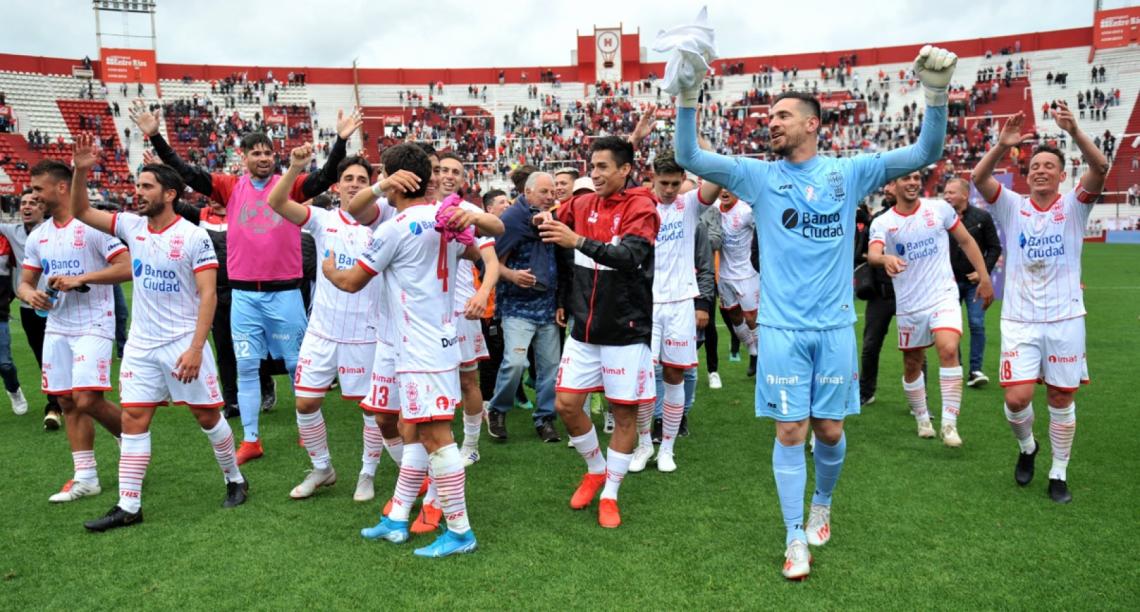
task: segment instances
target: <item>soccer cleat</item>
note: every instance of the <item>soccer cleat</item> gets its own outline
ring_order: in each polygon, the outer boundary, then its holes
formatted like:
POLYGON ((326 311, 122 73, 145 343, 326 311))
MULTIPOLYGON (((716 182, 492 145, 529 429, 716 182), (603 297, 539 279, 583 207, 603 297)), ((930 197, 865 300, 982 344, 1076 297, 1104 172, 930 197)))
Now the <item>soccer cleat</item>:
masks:
POLYGON ((663 453, 659 452, 656 458, 656 462, 657 470, 660 472, 670 473, 676 471, 677 467, 672 453, 663 453))
POLYGON ((227 491, 226 496, 222 504, 223 508, 233 508, 241 505, 245 503, 248 497, 249 483, 247 479, 240 482, 226 482, 227 491))
POLYGON ((601 395, 597 393, 590 393, 590 410, 593 415, 601 414, 606 408, 601 395))
POLYGON ((601 498, 599 505, 598 523, 601 527, 610 529, 619 527, 621 523, 620 513, 616 499, 606 498, 601 498))
POLYGON ((689 434, 687 415, 683 415, 678 432, 678 437, 687 437, 689 434))
POLYGON ((546 420, 536 426, 536 432, 540 439, 545 443, 556 443, 561 441, 561 438, 551 420, 546 420))
POLYGON ((955 424, 949 423, 943 425, 940 432, 944 445, 948 447, 955 448, 961 447, 962 443, 962 440, 959 435, 955 424))
POLYGON ((1035 471, 1035 458, 1040 448, 1039 444, 1035 443, 1034 450, 1030 453, 1020 452, 1018 458, 1015 468, 1015 480, 1017 484, 1024 487, 1028 485, 1033 479, 1035 471))
POLYGON ((866 406, 875 403, 876 398, 873 394, 869 396, 863 397, 860 398, 860 406, 866 406))
POLYGON ((408 522, 392 520, 385 516, 381 520, 378 524, 372 527, 361 529, 361 536, 367 539, 374 540, 381 539, 396 544, 401 544, 409 540, 408 522))
POLYGON ((411 526, 411 532, 416 534, 429 533, 438 529, 442 518, 442 509, 434 503, 424 503, 419 514, 411 526))
POLYGON ((60 413, 54 410, 48 410, 45 414, 43 421, 44 429, 47 431, 54 431, 60 428, 62 419, 60 413))
POLYGON ((528 399, 524 402, 516 402, 515 405, 516 408, 521 410, 528 411, 534 410, 534 406, 533 402, 528 399))
POLYGON ((971 387, 980 387, 989 382, 988 378, 982 371, 971 371, 965 385, 971 387))
POLYGON ((363 472, 359 474, 353 497, 353 501, 360 502, 371 501, 375 497, 374 482, 374 476, 363 472))
POLYGON ((273 410, 277 402, 276 387, 276 381, 271 379, 270 385, 265 389, 263 389, 262 398, 260 409, 263 412, 269 412, 273 410))
POLYGON ((260 440, 253 442, 243 441, 240 445, 236 453, 236 461, 239 466, 249 461, 262 457, 264 453, 260 440))
POLYGON ((84 522, 84 527, 90 531, 97 532, 102 532, 115 528, 131 526, 143 522, 143 515, 141 509, 134 513, 128 512, 116 505, 102 517, 98 519, 84 522))
POLYGON ((393 498, 389 498, 384 507, 382 511, 382 516, 387 516, 391 511, 393 504, 393 498))
POLYGON ((604 415, 604 421, 603 432, 607 434, 612 434, 616 426, 614 418, 611 412, 607 410, 604 415))
POLYGON ((817 504, 812 504, 810 510, 809 517, 806 528, 807 538, 808 545, 816 546, 821 546, 827 543, 830 538, 830 507, 825 505, 817 504))
POLYGON ((27 413, 28 405, 27 401, 23 393, 22 389, 18 389, 14 392, 9 392, 8 395, 12 403, 12 409, 14 414, 19 415, 23 415, 27 413))
POLYGON ((430 558, 440 558, 458 554, 473 553, 477 547, 476 539, 471 529, 462 534, 447 530, 430 545, 414 550, 415 556, 430 558))
POLYGON ((431 483, 431 479, 429 475, 422 481, 421 486, 417 494, 417 498, 422 497, 426 494, 431 483))
POLYGON ((918 437, 926 439, 935 437, 935 431, 929 419, 917 422, 917 433, 918 437))
POLYGON ((648 446, 643 446, 639 444, 633 452, 628 471, 632 473, 640 472, 644 470, 649 460, 653 455, 653 450, 652 445, 648 446))
POLYGON ((729 357, 729 361, 732 362, 740 362, 741 360, 741 355, 738 353, 730 353, 729 357))
POLYGON ((315 493, 317 489, 323 486, 333 486, 336 482, 337 476, 334 468, 330 465, 327 469, 311 469, 301 483, 292 489, 289 496, 293 499, 304 499, 310 497, 315 493))
POLYGON ((493 439, 503 441, 507 440, 507 431, 505 423, 506 417, 506 413, 501 412, 494 410, 490 410, 485 412, 488 428, 488 433, 493 439))
POLYGON ((653 444, 660 444, 663 434, 663 420, 660 418, 654 418, 651 430, 651 440, 653 444))
POLYGON ((1072 502, 1072 496, 1068 489, 1067 484, 1065 480, 1050 478, 1048 488, 1048 496, 1056 503, 1066 504, 1072 502))
POLYGON ((83 497, 94 496, 101 493, 101 488, 98 482, 91 484, 85 483, 81 481, 69 480, 61 489, 59 492, 49 497, 49 502, 56 503, 61 503, 74 501, 83 497))
POLYGON ((465 446, 461 449, 460 453, 463 459, 464 467, 469 467, 480 460, 480 454, 478 448, 469 448, 465 446))
POLYGON ((790 580, 804 580, 810 573, 811 556, 806 542, 797 539, 792 541, 787 547, 785 555, 785 561, 782 571, 784 577, 790 580))
POLYGON ((240 418, 240 411, 237 405, 228 403, 223 407, 223 417, 227 420, 236 418, 240 418))
POLYGON ((722 389, 722 382, 718 372, 712 372, 708 374, 708 384, 709 388, 715 390, 722 389))
POLYGON ((750 355, 749 364, 747 368, 746 375, 749 377, 754 377, 756 374, 758 357, 755 355, 750 355))
POLYGON ((577 510, 583 509, 587 507, 591 504, 599 489, 604 485, 606 477, 606 473, 587 473, 583 477, 579 485, 573 494, 569 504, 571 508, 577 510))

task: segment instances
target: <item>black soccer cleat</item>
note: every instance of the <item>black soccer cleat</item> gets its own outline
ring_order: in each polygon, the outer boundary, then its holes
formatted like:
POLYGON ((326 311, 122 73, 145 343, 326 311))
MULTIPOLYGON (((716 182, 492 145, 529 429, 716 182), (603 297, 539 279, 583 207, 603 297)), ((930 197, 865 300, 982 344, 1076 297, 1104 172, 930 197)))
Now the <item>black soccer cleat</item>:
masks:
POLYGON ((663 422, 662 418, 654 418, 651 427, 651 439, 653 444, 660 444, 663 436, 663 422))
POLYGON ((1019 486, 1027 486, 1033 479, 1035 471, 1035 458, 1039 450, 1040 446, 1035 442, 1034 450, 1030 453, 1020 452, 1018 458, 1015 468, 1015 480, 1019 486))
POLYGON ((1065 480, 1055 479, 1049 479, 1048 492, 1049 496, 1055 503, 1066 504, 1072 502, 1072 496, 1068 489, 1067 484, 1065 480))
POLYGON ((689 434, 687 415, 683 415, 678 433, 678 437, 687 437, 689 434))
POLYGON ((757 367, 757 356, 751 355, 749 360, 749 364, 747 370, 747 377, 753 377, 756 375, 757 367))
POLYGON ((233 508, 238 506, 244 504, 247 499, 249 486, 248 479, 240 483, 232 482, 226 482, 227 491, 225 499, 222 505, 225 508, 233 508))
POLYGON ((130 513, 116 505, 102 517, 92 521, 88 521, 84 523, 84 527, 90 531, 97 532, 102 532, 115 528, 131 526, 143 522, 143 515, 141 509, 135 513, 130 513))

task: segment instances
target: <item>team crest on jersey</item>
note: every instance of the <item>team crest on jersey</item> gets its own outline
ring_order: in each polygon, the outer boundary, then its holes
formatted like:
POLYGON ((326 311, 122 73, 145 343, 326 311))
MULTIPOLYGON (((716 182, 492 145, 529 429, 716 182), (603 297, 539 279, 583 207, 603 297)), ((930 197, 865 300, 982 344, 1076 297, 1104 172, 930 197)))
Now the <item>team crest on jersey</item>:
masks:
POLYGON ((408 401, 408 412, 413 415, 417 414, 419 410, 417 384, 410 382, 405 385, 405 395, 408 401))
POLYGON ((611 232, 616 234, 620 225, 621 220, 621 216, 622 215, 618 214, 613 217, 612 221, 612 225, 611 232))
POLYGON ((440 395, 435 399, 435 403, 437 410, 446 412, 450 409, 451 403, 447 397, 440 395))
POLYGON ((816 199, 814 188, 813 186, 807 186, 805 190, 805 197, 806 201, 810 202, 816 199))
POLYGON ((105 385, 109 384, 109 380, 110 360, 101 358, 97 362, 98 381, 101 385, 105 385))
POLYGON ((78 223, 73 231, 73 247, 77 249, 81 249, 85 247, 85 226, 78 223))
POLYGON ((843 175, 837 171, 833 171, 828 174, 827 179, 829 186, 832 191, 832 195, 835 200, 843 200, 845 196, 844 183, 843 175))
POLYGON ((210 374, 205 377, 205 381, 209 392, 211 401, 217 401, 221 397, 218 389, 217 378, 214 374, 210 374))
POLYGON ((245 202, 238 216, 238 223, 249 228, 255 234, 264 234, 273 230, 282 223, 283 218, 278 214, 263 200, 257 200, 256 202, 245 202))
POLYGON ((598 214, 596 210, 590 212, 590 214, 587 220, 588 223, 593 224, 597 223, 598 218, 598 214))
POLYGON ((171 238, 170 245, 170 250, 168 256, 170 260, 179 260, 182 256, 182 251, 185 241, 185 237, 181 235, 176 235, 171 238))
POLYGON ((924 207, 923 212, 923 218, 927 227, 932 229, 935 225, 935 221, 933 215, 933 211, 924 207))

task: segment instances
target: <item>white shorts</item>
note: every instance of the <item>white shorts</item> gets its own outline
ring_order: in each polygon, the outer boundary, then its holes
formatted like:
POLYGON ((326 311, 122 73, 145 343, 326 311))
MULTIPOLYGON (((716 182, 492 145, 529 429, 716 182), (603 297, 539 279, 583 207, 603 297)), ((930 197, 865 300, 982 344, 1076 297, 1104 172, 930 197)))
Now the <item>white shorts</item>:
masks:
POLYGON ((1082 384, 1089 383, 1085 343, 1086 333, 1084 316, 1070 319, 1046 323, 1026 323, 1001 319, 1001 359, 999 371, 999 381, 1003 387, 1041 382, 1064 391, 1073 392, 1082 384))
POLYGON ((612 346, 583 343, 568 336, 563 352, 555 386, 557 392, 582 393, 603 391, 607 400, 618 405, 636 405, 654 400, 656 395, 655 380, 650 347, 643 344, 612 346))
POLYGON ((955 299, 948 299, 929 309, 912 313, 896 315, 898 334, 898 346, 901 351, 922 350, 934 345, 934 333, 938 331, 952 331, 960 337, 962 333, 962 317, 960 303, 955 299))
POLYGON ((208 345, 202 350, 202 360, 198 377, 190 383, 182 383, 175 377, 176 365, 180 356, 190 348, 194 335, 188 334, 179 339, 155 348, 149 349, 132 346, 129 341, 125 348, 120 370, 120 399, 122 407, 155 407, 170 402, 195 408, 221 408, 224 404, 213 353, 208 345))
POLYGON ((722 309, 729 310, 739 307, 746 312, 758 311, 759 302, 759 275, 754 275, 746 279, 728 279, 722 278, 718 280, 717 286, 722 309))
POLYGON ((68 395, 75 391, 108 391, 112 389, 110 381, 113 340, 92 335, 76 336, 49 333, 44 336, 43 351, 42 390, 46 395, 68 395))
POLYGON ((296 397, 322 398, 330 388, 334 378, 339 379, 341 396, 348 400, 362 400, 368 392, 369 377, 376 350, 376 343, 342 343, 319 337, 313 334, 306 334, 300 348, 294 379, 296 397))
POLYGON ((399 383, 399 378, 396 373, 395 357, 397 352, 395 347, 380 340, 375 346, 374 357, 367 395, 359 403, 360 407, 366 411, 371 412, 394 414, 400 414, 399 383))
POLYGON ((695 307, 693 300, 687 299, 673 302, 655 303, 653 307, 653 316, 651 354, 655 363, 674 368, 687 369, 697 367, 697 363, 695 307))
POLYGON ((460 371, 473 371, 478 361, 489 359, 489 354, 482 331, 482 325, 480 320, 468 320, 461 311, 460 313, 455 313, 455 321, 461 357, 460 362, 460 371))
POLYGON ((440 372, 407 372, 399 373, 399 399, 401 407, 401 418, 405 423, 420 423, 434 421, 451 421, 461 398, 459 372, 457 368, 440 372))

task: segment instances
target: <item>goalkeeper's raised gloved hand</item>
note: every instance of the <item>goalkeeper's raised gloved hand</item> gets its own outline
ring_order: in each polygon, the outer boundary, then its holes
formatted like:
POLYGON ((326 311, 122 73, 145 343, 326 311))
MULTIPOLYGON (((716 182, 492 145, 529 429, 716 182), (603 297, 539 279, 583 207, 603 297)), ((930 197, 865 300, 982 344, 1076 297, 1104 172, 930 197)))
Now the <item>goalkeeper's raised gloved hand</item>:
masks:
POLYGON ((941 48, 926 45, 920 51, 915 60, 913 70, 925 89, 926 106, 945 106, 948 101, 948 87, 958 59, 954 53, 941 48))
POLYGON ((701 90, 699 83, 698 86, 690 89, 682 89, 677 96, 676 103, 678 107, 697 108, 701 90))

